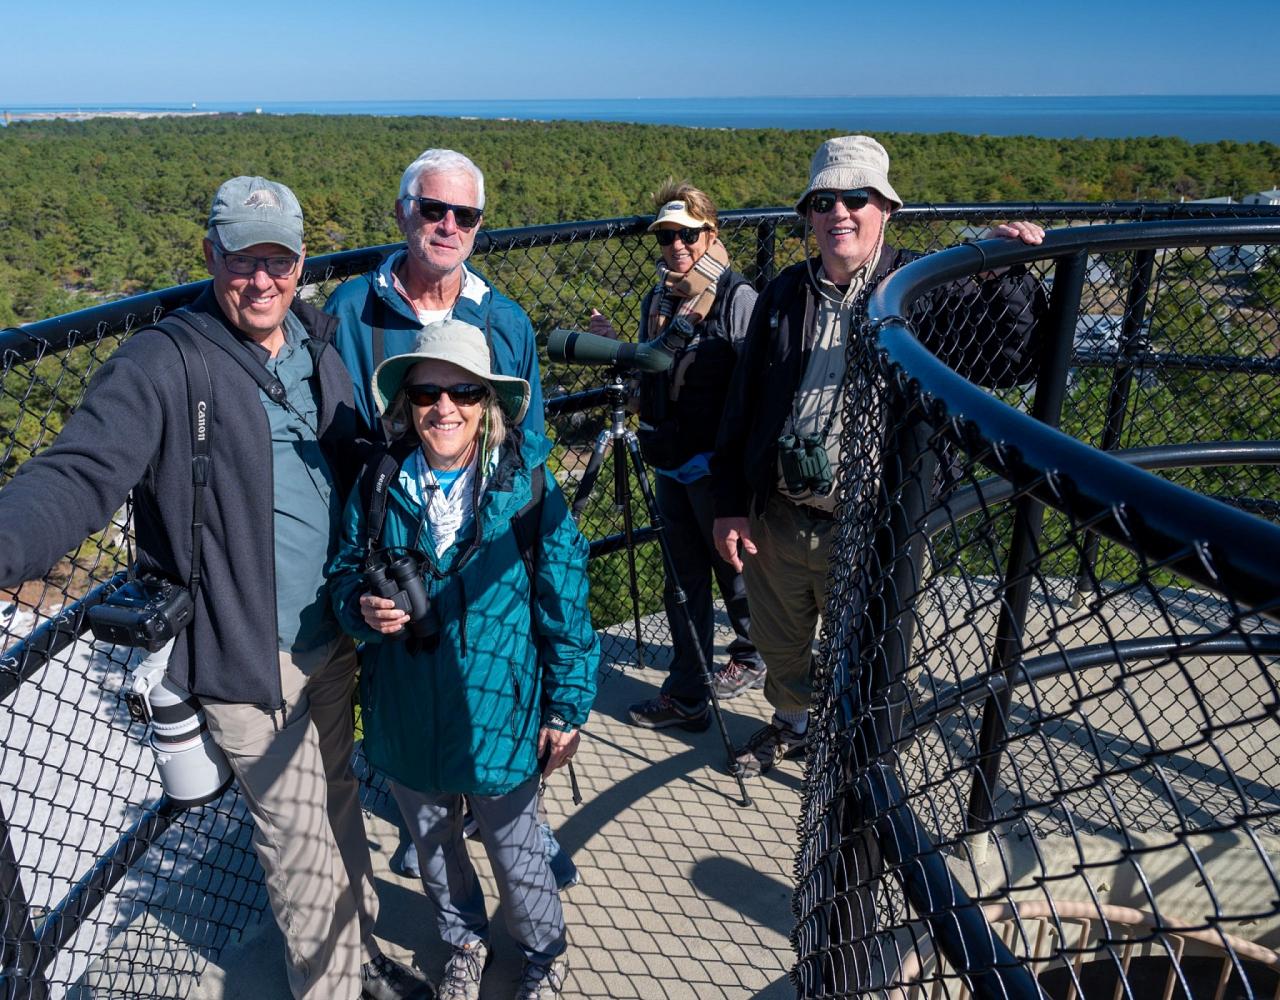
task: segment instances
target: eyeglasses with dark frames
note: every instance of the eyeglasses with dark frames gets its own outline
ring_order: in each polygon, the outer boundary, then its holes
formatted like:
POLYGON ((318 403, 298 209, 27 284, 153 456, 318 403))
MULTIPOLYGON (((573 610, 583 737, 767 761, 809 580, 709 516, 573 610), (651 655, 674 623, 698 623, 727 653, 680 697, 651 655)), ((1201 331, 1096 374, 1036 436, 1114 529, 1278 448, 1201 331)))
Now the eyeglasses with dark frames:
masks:
POLYGON ((406 396, 413 405, 421 407, 434 406, 446 392, 456 406, 474 406, 487 398, 489 391, 485 385, 473 383, 460 383, 450 386, 442 386, 430 383, 404 385, 403 390, 406 396))
POLYGON ((214 249, 222 259, 224 266, 230 273, 242 276, 251 276, 260 268, 265 270, 269 276, 278 278, 289 276, 294 271, 300 259, 299 255, 283 255, 262 257, 227 251, 214 243, 214 249))
POLYGON ((677 237, 687 246, 691 245, 699 239, 702 233, 711 230, 710 225, 699 228, 659 229, 655 231, 655 236, 659 246, 666 247, 673 245, 677 237))
POLYGON ((420 196, 410 196, 407 200, 414 202, 420 215, 426 220, 433 223, 440 223, 449 211, 453 211, 456 224, 463 229, 471 229, 479 223, 483 215, 483 209, 464 205, 457 205, 437 199, 420 196))
POLYGON ((809 197, 807 207, 817 214, 826 214, 834 209, 837 198, 842 202, 848 211, 854 212, 866 206, 871 199, 871 192, 864 188, 855 189, 836 192, 830 191, 819 191, 812 193, 809 197))

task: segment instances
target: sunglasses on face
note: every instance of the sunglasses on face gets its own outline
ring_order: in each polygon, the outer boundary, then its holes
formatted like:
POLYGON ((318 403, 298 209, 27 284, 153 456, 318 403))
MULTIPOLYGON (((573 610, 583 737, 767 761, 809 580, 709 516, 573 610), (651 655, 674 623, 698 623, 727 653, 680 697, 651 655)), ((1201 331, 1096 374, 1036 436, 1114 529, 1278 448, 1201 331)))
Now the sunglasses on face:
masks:
POLYGON ((659 246, 666 247, 673 245, 677 237, 687 246, 694 244, 700 237, 702 233, 710 229, 709 225, 699 228, 661 229, 655 231, 656 240, 659 246))
POLYGON ((861 188, 836 192, 828 191, 821 191, 811 194, 808 201, 808 208, 818 214, 826 214, 833 210, 838 199, 842 202, 848 211, 854 212, 866 206, 871 199, 871 191, 861 188))
POLYGON ((420 384, 404 385, 403 390, 406 396, 413 405, 421 407, 433 406, 439 401, 442 395, 447 394, 456 406, 472 406, 481 402, 488 397, 488 387, 473 383, 461 383, 450 386, 442 386, 430 383, 420 384))
POLYGON ((483 210, 475 207, 453 204, 432 198, 418 196, 407 199, 415 202, 420 215, 427 221, 434 223, 441 222, 449 211, 453 211, 457 227, 464 229, 470 229, 476 226, 482 218, 483 210))
POLYGON ((221 258, 227 271, 233 274, 244 276, 254 275, 260 267, 271 277, 284 277, 290 275, 298 264, 300 258, 296 255, 261 257, 237 253, 231 253, 215 245, 215 249, 221 258))

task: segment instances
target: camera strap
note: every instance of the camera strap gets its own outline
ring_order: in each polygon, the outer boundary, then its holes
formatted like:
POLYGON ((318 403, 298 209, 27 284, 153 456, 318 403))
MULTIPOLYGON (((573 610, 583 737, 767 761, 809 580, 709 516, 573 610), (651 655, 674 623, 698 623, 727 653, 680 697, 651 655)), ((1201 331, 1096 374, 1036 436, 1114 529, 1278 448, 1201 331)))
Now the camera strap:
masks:
POLYGON ((181 357, 186 377, 192 445, 192 477, 193 489, 191 566, 187 587, 194 602, 197 596, 201 577, 200 572, 204 515, 205 490, 208 484, 211 464, 208 434, 211 422, 212 401, 212 386, 207 361, 198 343, 189 335, 179 335, 172 325, 162 321, 157 328, 173 342, 181 357))

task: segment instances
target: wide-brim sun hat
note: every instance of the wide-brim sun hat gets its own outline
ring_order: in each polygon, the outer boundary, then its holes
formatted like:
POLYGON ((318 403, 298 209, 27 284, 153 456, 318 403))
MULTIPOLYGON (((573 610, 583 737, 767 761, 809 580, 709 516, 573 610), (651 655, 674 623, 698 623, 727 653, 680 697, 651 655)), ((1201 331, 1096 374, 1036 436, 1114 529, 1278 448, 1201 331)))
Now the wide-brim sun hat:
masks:
POLYGON ((883 146, 870 136, 852 135, 831 138, 822 144, 811 159, 809 184, 794 206, 798 215, 805 215, 805 202, 812 192, 820 190, 844 191, 860 188, 871 188, 893 203, 894 210, 902 209, 903 202, 888 180, 889 156, 883 146))
POLYGON ((426 325, 421 331, 412 351, 390 357, 377 366, 372 376, 371 385, 374 402, 380 415, 384 415, 402 385, 409 370, 420 361, 436 360, 450 363, 462 369, 476 381, 486 383, 492 388, 505 415, 514 423, 518 423, 527 412, 531 393, 529 383, 522 378, 495 374, 491 371, 489 347, 481 329, 453 318, 426 325))

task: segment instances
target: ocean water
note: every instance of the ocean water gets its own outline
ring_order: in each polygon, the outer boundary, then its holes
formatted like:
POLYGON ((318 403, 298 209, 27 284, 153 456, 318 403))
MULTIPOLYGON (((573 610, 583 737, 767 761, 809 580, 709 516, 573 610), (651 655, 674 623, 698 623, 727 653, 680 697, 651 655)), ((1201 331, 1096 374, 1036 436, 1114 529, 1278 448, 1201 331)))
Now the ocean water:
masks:
MULTIPOLYGON (((1280 143, 1280 95, 1246 96, 892 97, 809 97, 569 100, 200 102, 194 106, 201 111, 277 114, 363 114, 385 116, 421 115, 489 119, 608 121, 714 128, 762 128, 892 132, 956 132, 973 135, 1030 135, 1050 138, 1176 136, 1193 142, 1262 141, 1280 143)), ((62 106, 9 108, 10 113, 65 111, 190 111, 192 104, 62 106)))

